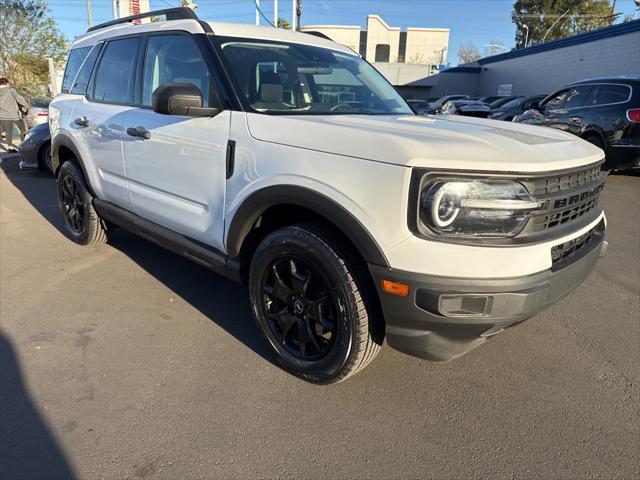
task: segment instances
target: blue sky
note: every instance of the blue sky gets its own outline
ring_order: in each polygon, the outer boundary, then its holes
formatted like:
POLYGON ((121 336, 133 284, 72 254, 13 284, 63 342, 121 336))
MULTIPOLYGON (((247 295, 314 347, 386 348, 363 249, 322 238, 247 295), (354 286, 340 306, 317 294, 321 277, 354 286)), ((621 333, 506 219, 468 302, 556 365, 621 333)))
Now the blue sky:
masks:
MULTIPOLYGON (((366 26, 366 18, 369 13, 379 15, 393 27, 434 27, 451 29, 448 61, 457 65, 457 53, 459 46, 471 42, 482 52, 485 44, 499 42, 510 48, 513 46, 515 29, 510 18, 513 0, 303 0, 303 24, 338 24, 366 26)), ((202 19, 246 23, 255 23, 255 10, 252 0, 196 0, 199 15, 202 19)), ((70 40, 87 29, 85 0, 47 0, 53 17, 57 20, 61 29, 70 40)), ((94 24, 111 19, 111 0, 91 0, 94 24)), ((616 11, 631 15, 635 9, 633 0, 618 0, 616 11)), ((152 10, 178 5, 180 0, 150 0, 152 10)), ((279 16, 291 19, 291 0, 279 0, 279 16)), ((273 19, 273 0, 261 0, 261 8, 268 18, 273 19)))

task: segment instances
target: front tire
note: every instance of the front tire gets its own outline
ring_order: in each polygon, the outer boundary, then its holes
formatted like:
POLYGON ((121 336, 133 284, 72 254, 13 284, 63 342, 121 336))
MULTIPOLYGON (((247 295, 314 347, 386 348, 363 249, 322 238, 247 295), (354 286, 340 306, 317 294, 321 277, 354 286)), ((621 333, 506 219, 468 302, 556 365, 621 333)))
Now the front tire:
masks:
POLYGON ((75 242, 81 245, 93 245, 106 242, 107 238, 107 232, 106 228, 93 207, 93 197, 89 191, 86 181, 82 172, 74 161, 66 161, 60 168, 57 179, 59 207, 67 235, 75 242))
POLYGON ((249 288, 254 316, 261 331, 286 370, 307 381, 320 384, 332 384, 342 381, 366 367, 377 354, 383 341, 384 329, 376 298, 364 270, 349 253, 348 245, 333 231, 320 224, 305 224, 282 228, 268 235, 259 245, 252 260, 250 273, 249 288))

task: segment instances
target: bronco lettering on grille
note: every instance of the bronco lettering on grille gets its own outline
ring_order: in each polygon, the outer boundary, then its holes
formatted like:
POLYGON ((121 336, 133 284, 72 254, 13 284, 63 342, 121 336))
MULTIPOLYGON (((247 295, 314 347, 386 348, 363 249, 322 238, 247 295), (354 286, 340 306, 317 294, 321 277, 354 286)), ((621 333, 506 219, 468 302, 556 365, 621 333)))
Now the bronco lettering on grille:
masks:
POLYGON ((603 185, 599 185, 592 189, 584 191, 582 193, 559 199, 556 199, 553 205, 553 209, 561 208, 573 205, 577 203, 593 197, 599 194, 602 189, 603 189, 603 185))

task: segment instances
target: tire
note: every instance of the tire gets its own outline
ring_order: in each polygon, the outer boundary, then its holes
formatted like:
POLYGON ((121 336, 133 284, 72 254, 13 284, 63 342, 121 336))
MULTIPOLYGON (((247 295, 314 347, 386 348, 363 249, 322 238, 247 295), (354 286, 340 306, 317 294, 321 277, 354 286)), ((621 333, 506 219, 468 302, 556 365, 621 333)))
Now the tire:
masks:
POLYGON ((599 135, 595 134, 590 134, 586 136, 585 135, 584 140, 585 140, 600 148, 606 152, 606 147, 603 140, 602 139, 599 135))
POLYGON ((277 356, 284 369, 311 383, 332 384, 340 382, 366 367, 377 354, 383 342, 384 326, 377 298, 367 272, 358 262, 354 261, 347 243, 331 229, 320 224, 303 224, 282 228, 271 233, 260 243, 252 259, 249 280, 249 289, 253 313, 260 330, 277 356))
POLYGON ((97 214, 93 206, 93 197, 89 191, 83 173, 74 161, 66 161, 59 169, 57 181, 59 207, 67 235, 75 242, 81 245, 96 245, 107 241, 107 232, 106 227, 97 214))
POLYGON ((42 172, 47 172, 53 175, 53 168, 52 168, 50 155, 51 151, 51 142, 47 142, 41 146, 38 155, 38 170, 42 172))

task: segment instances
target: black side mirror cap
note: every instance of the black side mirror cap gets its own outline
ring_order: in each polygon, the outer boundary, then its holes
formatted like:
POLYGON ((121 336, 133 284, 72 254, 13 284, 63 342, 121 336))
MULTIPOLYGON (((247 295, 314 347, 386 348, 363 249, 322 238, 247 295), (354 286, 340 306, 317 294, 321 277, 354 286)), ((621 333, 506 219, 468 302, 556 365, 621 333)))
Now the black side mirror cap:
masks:
POLYGON ((211 117, 216 115, 222 111, 218 108, 208 107, 203 107, 203 101, 202 94, 199 88, 192 84, 188 83, 164 83, 157 87, 152 95, 152 108, 154 112, 166 115, 195 116, 200 117, 211 117))

